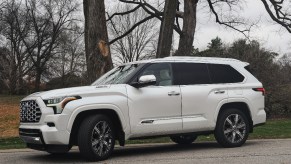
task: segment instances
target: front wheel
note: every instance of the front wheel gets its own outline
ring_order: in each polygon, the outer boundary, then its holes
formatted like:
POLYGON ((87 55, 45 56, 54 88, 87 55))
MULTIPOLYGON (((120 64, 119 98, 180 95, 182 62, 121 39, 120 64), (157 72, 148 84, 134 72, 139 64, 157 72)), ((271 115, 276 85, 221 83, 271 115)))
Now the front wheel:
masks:
POLYGON ((107 159, 112 153, 114 148, 115 142, 115 135, 113 125, 111 120, 107 117, 103 115, 95 115, 93 116, 87 117, 82 123, 79 130, 78 137, 78 142, 80 153, 87 159, 91 161, 99 161, 107 159))
POLYGON ((218 143, 224 147, 238 147, 244 144, 246 141, 248 137, 249 133, 249 121, 245 114, 241 111, 237 109, 229 109, 227 110, 222 112, 219 116, 216 127, 214 135, 218 143))
POLYGON ((193 142, 197 139, 197 136, 195 135, 180 135, 178 136, 171 136, 170 139, 174 142, 178 144, 183 144, 183 145, 187 144, 191 144, 193 142))

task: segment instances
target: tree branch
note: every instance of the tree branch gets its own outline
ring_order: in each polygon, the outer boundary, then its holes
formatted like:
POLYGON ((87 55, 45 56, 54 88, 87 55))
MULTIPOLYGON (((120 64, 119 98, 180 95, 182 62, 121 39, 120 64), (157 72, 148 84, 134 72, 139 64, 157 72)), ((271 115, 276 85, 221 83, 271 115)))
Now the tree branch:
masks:
POLYGON ((272 20, 276 22, 282 26, 290 33, 291 33, 291 20, 291 15, 287 13, 283 13, 281 4, 282 5, 284 0, 278 1, 273 0, 269 0, 274 8, 275 12, 275 15, 272 11, 267 1, 265 0, 261 0, 264 5, 265 8, 268 13, 272 19, 272 20), (286 17, 289 16, 290 16, 290 17, 286 17))
POLYGON ((152 16, 149 16, 138 22, 133 26, 126 32, 120 36, 116 38, 109 42, 109 45, 113 44, 115 42, 120 39, 121 39, 130 33, 137 27, 141 24, 155 17, 156 16, 150 15, 152 16))
MULTIPOLYGON (((210 10, 214 15, 217 23, 233 29, 241 33, 247 38, 249 39, 249 36, 244 32, 250 32, 250 27, 251 29, 252 25, 247 29, 241 30, 233 26, 232 24, 243 24, 243 22, 235 21, 235 20, 224 22, 226 21, 221 21, 218 14, 214 8, 213 4, 218 2, 216 0, 214 3, 210 0, 207 0, 208 4, 210 8, 210 10)), ((228 1, 224 0, 222 0, 226 2, 228 1)))
POLYGON ((130 10, 123 12, 118 13, 114 13, 114 14, 110 16, 108 14, 108 19, 105 21, 110 21, 113 17, 118 15, 122 16, 128 14, 129 14, 135 11, 141 7, 141 5, 139 5, 134 8, 130 10))
MULTIPOLYGON (((163 16, 163 12, 161 12, 151 5, 146 2, 147 1, 141 0, 119 0, 120 2, 139 5, 150 15, 154 17, 151 18, 154 18, 155 17, 161 21, 164 19, 160 16, 163 16)), ((176 26, 178 25, 174 25, 174 30, 180 35, 182 35, 182 31, 176 26)), ((183 14, 180 12, 176 12, 176 16, 180 18, 182 18, 183 14)))

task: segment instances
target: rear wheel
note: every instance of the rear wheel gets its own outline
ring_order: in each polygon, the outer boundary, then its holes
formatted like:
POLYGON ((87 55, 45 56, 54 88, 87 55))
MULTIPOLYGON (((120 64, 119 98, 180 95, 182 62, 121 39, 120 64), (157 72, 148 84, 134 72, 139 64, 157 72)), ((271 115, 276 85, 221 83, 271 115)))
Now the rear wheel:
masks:
POLYGON ((238 147, 244 144, 246 141, 248 137, 249 133, 249 121, 245 114, 241 111, 237 109, 229 109, 225 111, 219 115, 214 135, 218 143, 224 147, 238 147))
POLYGON ((183 145, 187 144, 190 144, 196 140, 197 138, 197 136, 195 135, 180 135, 178 136, 171 136, 170 139, 174 142, 178 144, 185 144, 183 145))
POLYGON ((94 115, 96 116, 91 116, 85 119, 82 123, 79 130, 78 137, 78 142, 80 153, 87 159, 93 161, 98 161, 107 159, 112 153, 115 143, 115 135, 113 125, 110 119, 107 117, 103 115, 94 115))

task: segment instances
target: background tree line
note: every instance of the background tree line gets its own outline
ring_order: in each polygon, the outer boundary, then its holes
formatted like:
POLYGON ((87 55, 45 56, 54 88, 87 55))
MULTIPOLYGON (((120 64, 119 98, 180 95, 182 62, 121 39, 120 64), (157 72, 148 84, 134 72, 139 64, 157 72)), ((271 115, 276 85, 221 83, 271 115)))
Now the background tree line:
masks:
POLYGON ((291 54, 286 54, 284 55, 273 52, 262 47, 258 41, 249 41, 245 39, 241 39, 237 40, 230 44, 224 44, 219 37, 212 39, 208 46, 206 50, 200 51, 197 49, 193 48, 191 54, 192 56, 211 57, 218 57, 233 58, 241 60, 249 63, 249 71, 257 78, 262 82, 264 87, 266 90, 266 96, 265 100, 266 110, 268 116, 273 115, 278 115, 291 114, 291 54))
MULTIPOLYGON (((262 48, 258 41, 250 41, 250 32, 256 23, 242 17, 240 13, 245 2, 240 0, 153 0, 118 0, 118 5, 112 5, 111 1, 97 0, 83 0, 83 4, 76 0, 0 0, 0 93, 17 94, 27 94, 36 91, 82 85, 88 85, 116 65, 122 63, 145 59, 166 57, 171 55, 182 56, 208 56, 236 58, 250 63, 254 74, 262 81, 268 92, 267 97, 268 113, 290 113, 290 97, 288 93, 290 86, 290 59, 288 55, 279 54, 262 48), (238 40, 229 45, 225 44, 218 38, 213 39, 205 50, 201 51, 192 47, 196 30, 198 6, 200 5, 207 9, 210 16, 215 18, 216 23, 243 34, 244 39, 238 40), (173 49, 173 38, 178 40, 178 49, 173 49), (83 6, 84 17, 79 16, 83 6)), ((259 0, 265 8, 271 19, 282 26, 287 32, 291 33, 291 14, 287 7, 291 4, 287 1, 259 0)))

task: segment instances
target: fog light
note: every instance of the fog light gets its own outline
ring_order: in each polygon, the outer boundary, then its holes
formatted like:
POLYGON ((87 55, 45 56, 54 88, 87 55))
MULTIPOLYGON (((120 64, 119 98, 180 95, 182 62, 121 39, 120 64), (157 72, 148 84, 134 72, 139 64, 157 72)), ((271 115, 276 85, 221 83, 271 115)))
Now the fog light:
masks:
POLYGON ((55 124, 53 122, 49 122, 46 124, 50 127, 55 127, 55 124))

